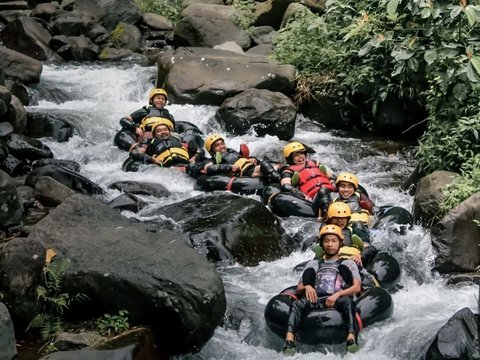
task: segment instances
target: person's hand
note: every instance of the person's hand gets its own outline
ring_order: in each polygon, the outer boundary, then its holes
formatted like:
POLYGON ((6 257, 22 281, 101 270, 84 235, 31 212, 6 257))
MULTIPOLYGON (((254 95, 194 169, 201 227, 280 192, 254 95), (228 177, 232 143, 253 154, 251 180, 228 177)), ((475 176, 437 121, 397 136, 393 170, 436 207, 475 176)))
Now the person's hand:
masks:
POLYGON ((338 293, 334 293, 334 294, 327 297, 326 302, 326 306, 329 308, 333 308, 335 304, 336 301, 339 297, 338 293))
POLYGON ((356 255, 352 255, 351 260, 352 260, 358 265, 362 266, 362 264, 361 255, 359 254, 354 254, 356 255))
POLYGON ((161 165, 161 161, 160 161, 157 159, 153 157, 151 159, 152 164, 153 163, 159 165, 161 165))
POLYGON ((241 168, 239 167, 241 166, 236 165, 232 165, 232 169, 231 171, 233 174, 240 173, 241 168))
POLYGON ((305 295, 307 300, 313 303, 316 303, 318 299, 316 291, 311 285, 306 285, 305 288, 305 295))
POLYGON ((137 127, 135 130, 135 134, 139 137, 143 135, 143 132, 141 128, 137 127))

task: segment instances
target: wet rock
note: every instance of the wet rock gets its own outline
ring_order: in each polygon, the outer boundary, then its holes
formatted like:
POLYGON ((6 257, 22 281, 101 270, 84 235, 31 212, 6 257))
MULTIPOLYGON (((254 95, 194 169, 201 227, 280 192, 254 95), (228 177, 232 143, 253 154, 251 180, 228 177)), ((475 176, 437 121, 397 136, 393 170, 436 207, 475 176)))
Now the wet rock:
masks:
POLYGON ((66 168, 53 165, 48 165, 33 169, 25 181, 25 184, 32 187, 35 187, 36 183, 41 176, 48 176, 65 185, 71 189, 82 194, 90 195, 99 194, 103 194, 104 192, 99 186, 83 176, 66 168))
POLYGON ((229 194, 210 194, 195 197, 178 203, 167 205, 155 210, 155 214, 162 214, 180 223, 185 233, 189 234, 190 242, 199 252, 205 254, 211 261, 234 260, 245 266, 255 266, 261 261, 270 261, 278 258, 284 254, 281 249, 282 235, 281 227, 276 217, 258 201, 240 196, 229 194))
POLYGON ((443 327, 439 331, 423 357, 423 360, 462 359, 480 359, 480 348, 479 329, 480 319, 479 315, 474 315, 469 308, 463 308, 453 315, 443 327))
POLYGON ((0 358, 5 360, 9 360, 15 358, 17 354, 15 337, 13 325, 11 318, 7 308, 3 303, 0 303, 0 358))
POLYGON ((44 145, 41 141, 34 139, 24 135, 16 134, 12 134, 7 142, 7 144, 10 154, 14 156, 19 159, 36 160, 44 158, 53 158, 53 154, 48 146, 44 145))
POLYGON ((120 48, 125 48, 130 50, 136 52, 140 49, 141 43, 142 35, 140 31, 136 26, 126 23, 120 22, 110 35, 110 38, 115 47, 120 48))
POLYGON ((480 286, 480 272, 472 272, 474 273, 470 273, 452 274, 450 275, 447 282, 447 285, 455 285, 465 283, 474 283, 480 286))
POLYGON ((74 172, 79 172, 81 168, 79 164, 73 160, 59 159, 45 158, 47 159, 42 159, 34 161, 32 164, 33 168, 37 168, 48 165, 53 165, 57 167, 61 167, 65 168, 74 172))
POLYGON ((75 193, 75 191, 66 186, 52 178, 48 176, 40 176, 35 184, 35 197, 42 205, 50 207, 54 207, 59 205, 68 197, 75 193))
POLYGON ((110 184, 108 188, 118 190, 124 192, 128 194, 139 195, 143 195, 159 197, 166 197, 170 195, 170 192, 163 185, 156 183, 143 182, 127 181, 121 181, 110 184))
POLYGON ((251 89, 243 92, 224 101, 215 114, 216 119, 225 125, 227 131, 236 135, 243 135, 252 129, 260 136, 270 135, 277 136, 282 140, 288 140, 292 138, 294 134, 296 117, 296 107, 292 101, 282 93, 256 89, 251 89))
POLYGON ((20 186, 17 186, 17 190, 24 210, 26 210, 32 207, 34 203, 35 200, 34 195, 34 189, 29 186, 25 186, 24 185, 20 186))
POLYGON ((86 347, 95 345, 105 340, 102 336, 95 332, 90 332, 72 333, 62 332, 57 335, 54 342, 56 348, 61 351, 81 349, 86 347))
POLYGON ((198 351, 212 335, 215 328, 222 322, 226 306, 223 285, 213 266, 187 245, 184 235, 153 226, 131 221, 97 200, 75 193, 32 228, 29 238, 57 252, 57 259, 70 259, 71 265, 64 275, 64 290, 72 294, 81 292, 89 296, 90 302, 75 304, 72 311, 79 320, 97 317, 106 313, 113 314, 121 310, 128 310, 131 325, 143 324, 151 326, 155 334, 157 346, 170 354, 198 351))
POLYGON ((49 22, 50 21, 52 17, 59 8, 58 4, 53 3, 49 2, 45 2, 43 3, 37 4, 33 9, 31 13, 31 17, 36 17, 42 19, 47 22, 49 22))
POLYGON ((138 198, 133 195, 129 194, 122 194, 107 204, 113 209, 120 210, 120 211, 127 210, 135 213, 139 211, 139 202, 138 198))
POLYGON ((54 114, 28 113, 26 130, 25 134, 33 138, 50 137, 59 142, 65 142, 73 136, 74 126, 68 122, 64 120, 61 114, 54 114))
POLYGON ((0 228, 6 228, 10 226, 20 224, 23 213, 23 209, 21 201, 16 188, 15 183, 11 177, 6 173, 0 169, 0 228))
MULTIPOLYGON (((21 175, 26 173, 30 170, 28 166, 23 162, 10 154, 7 154, 6 157, 1 158, 0 163, 0 169, 4 171, 6 173, 11 176, 16 176, 21 175)), ((3 145, 2 148, 1 146, 3 153, 3 145)))
POLYGON ((14 132, 13 126, 10 123, 6 122, 2 122, 4 123, 0 123, 0 138, 6 138, 6 137, 14 132))

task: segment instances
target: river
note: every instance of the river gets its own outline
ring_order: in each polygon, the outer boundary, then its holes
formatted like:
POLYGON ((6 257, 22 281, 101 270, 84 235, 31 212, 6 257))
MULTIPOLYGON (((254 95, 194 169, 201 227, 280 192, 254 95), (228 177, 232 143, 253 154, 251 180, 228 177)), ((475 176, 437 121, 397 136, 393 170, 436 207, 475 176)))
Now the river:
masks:
MULTIPOLYGON (((178 201, 200 194, 193 189, 194 180, 176 171, 159 171, 154 167, 138 173, 125 173, 120 168, 127 154, 113 146, 112 139, 119 126, 119 119, 146 104, 147 95, 156 76, 156 68, 133 65, 70 64, 66 65, 45 65, 40 83, 30 88, 34 101, 28 108, 29 112, 60 113, 75 126, 74 136, 66 143, 57 143, 47 139, 42 139, 52 150, 56 158, 73 160, 82 165, 81 173, 106 189, 113 182, 123 180, 159 182, 173 193, 168 199, 147 199, 153 207, 178 201)), ((294 359, 341 359, 417 359, 439 328, 457 311, 464 307, 476 310, 478 289, 475 285, 446 286, 446 280, 431 271, 434 258, 429 232, 417 225, 405 235, 399 235, 389 230, 375 230, 372 234, 372 243, 382 249, 387 250, 399 260, 402 270, 401 289, 392 295, 395 306, 394 314, 390 319, 366 328, 360 335, 361 350, 355 354, 345 354, 343 346, 313 347, 302 346, 294 359)), ((267 329, 263 316, 264 308, 269 299, 284 288, 295 283, 298 276, 290 270, 297 264, 314 256, 312 252, 298 250, 287 257, 271 262, 263 262, 254 267, 244 267, 237 264, 218 265, 217 269, 224 283, 228 305, 224 326, 217 329, 213 337, 199 353, 183 356, 178 359, 256 359, 267 360, 280 358, 283 341, 267 329)), ((336 171, 354 171, 377 205, 396 205, 411 209, 413 198, 398 187, 415 168, 411 145, 326 131, 300 115, 296 128, 295 139, 313 147, 317 151, 312 157, 328 165, 336 171)), ((224 134, 228 146, 237 149, 241 143, 248 143, 251 153, 259 158, 266 156, 275 160, 281 160, 283 147, 286 143, 273 136, 257 137, 254 133, 239 137, 233 137, 223 133, 213 119, 217 107, 170 104, 166 106, 177 120, 193 122, 206 134, 212 131, 219 131, 224 134)), ((281 222, 288 233, 301 239, 318 232, 318 224, 311 219, 287 218, 281 222)), ((115 190, 107 190, 106 200, 114 199, 120 193, 115 190)), ((135 214, 124 212, 125 216, 147 219, 141 212, 135 214)))

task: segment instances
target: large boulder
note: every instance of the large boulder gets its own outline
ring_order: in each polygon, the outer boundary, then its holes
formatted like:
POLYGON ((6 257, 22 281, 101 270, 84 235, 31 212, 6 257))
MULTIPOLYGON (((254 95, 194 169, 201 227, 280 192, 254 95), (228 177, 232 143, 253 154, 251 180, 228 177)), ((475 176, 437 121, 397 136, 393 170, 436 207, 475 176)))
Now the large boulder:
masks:
POLYGON ((25 133, 28 136, 33 138, 52 137, 55 141, 62 142, 68 141, 69 138, 73 135, 74 127, 69 121, 65 120, 62 114, 50 113, 42 114, 44 113, 27 113, 27 125, 25 133))
POLYGON ((19 159, 37 160, 44 158, 53 158, 53 154, 50 148, 39 140, 28 137, 23 135, 17 134, 11 134, 7 140, 7 144, 10 154, 14 156, 19 159))
POLYGON ((27 113, 21 101, 17 97, 12 95, 10 103, 8 107, 8 120, 13 127, 15 131, 20 134, 24 133, 26 127, 27 121, 27 113))
POLYGON ((34 18, 24 16, 18 18, 14 21, 7 24, 7 26, 0 34, 0 38, 5 46, 41 61, 46 60, 52 57, 53 53, 49 46, 51 36, 49 32, 34 18))
POLYGON ((439 212, 439 207, 443 200, 443 192, 447 189, 449 185, 453 184, 458 176, 458 174, 446 171, 436 171, 422 178, 417 185, 413 206, 413 213, 415 220, 429 227, 437 220, 436 217, 439 212))
POLYGON ((188 234, 192 246, 205 254, 211 261, 234 260, 243 265, 250 266, 256 265, 262 261, 271 261, 284 255, 282 249, 283 233, 278 219, 263 205, 258 201, 240 196, 226 193, 222 194, 215 194, 201 195, 181 202, 164 206, 153 211, 155 215, 162 214, 172 219, 180 224, 184 232, 188 234))
POLYGON ((73 194, 32 228, 29 238, 57 252, 57 260, 68 259, 70 263, 63 276, 63 289, 71 294, 85 293, 91 301, 76 304, 72 311, 77 318, 97 317, 106 313, 113 314, 121 310, 128 310, 131 325, 150 325, 155 333, 158 347, 171 354, 198 351, 211 337, 217 325, 222 322, 226 307, 226 303, 223 285, 213 266, 187 245, 184 235, 161 229, 154 225, 147 225, 129 220, 99 201, 81 194, 73 194))
POLYGON ((230 41, 234 41, 244 49, 248 49, 251 44, 249 35, 235 22, 235 18, 241 17, 241 13, 238 10, 231 6, 196 3, 189 6, 181 12, 180 19, 176 24, 174 31, 174 42, 176 46, 211 47, 230 41))
POLYGON ((423 360, 472 359, 480 359, 480 341, 479 337, 480 331, 480 316, 473 314, 469 308, 463 308, 453 315, 443 327, 438 332, 423 357, 423 360))
POLYGON ((277 136, 282 140, 288 140, 292 138, 295 130, 296 113, 296 106, 287 96, 281 93, 262 89, 250 89, 230 98, 226 99, 217 111, 215 115, 216 119, 225 124, 225 127, 228 132, 238 135, 244 135, 253 128, 258 136, 273 135, 277 136))
POLYGON ((159 69, 157 83, 164 84, 175 103, 183 103, 221 105, 224 100, 241 92, 252 88, 265 89, 283 93, 288 96, 292 94, 295 86, 295 67, 291 65, 285 65, 266 57, 240 55, 233 52, 203 48, 180 48, 173 51, 168 51, 157 59, 159 69))
POLYGON ((19 52, 9 49, 3 46, 0 46, 0 67, 4 72, 6 77, 17 79, 21 82, 26 84, 37 83, 39 82, 42 71, 42 63, 28 56, 24 55, 19 52))
POLYGON ((294 0, 267 0, 263 2, 256 2, 254 26, 270 26, 276 29, 279 29, 285 12, 290 3, 294 0))
POLYGON ((131 24, 134 24, 141 20, 141 13, 137 3, 133 0, 74 0, 73 9, 81 13, 91 14, 93 16, 109 30, 113 30, 117 25, 118 23, 123 22, 131 24))
POLYGON ((6 173, 0 169, 0 228, 5 228, 14 225, 18 225, 21 221, 23 213, 23 209, 21 201, 18 194, 14 180, 6 173))
POLYGON ((435 269, 442 273, 446 273, 460 271, 474 271, 480 264, 480 228, 476 222, 480 217, 480 191, 467 199, 446 214, 446 216, 432 228, 432 244, 437 254, 435 260, 435 269))

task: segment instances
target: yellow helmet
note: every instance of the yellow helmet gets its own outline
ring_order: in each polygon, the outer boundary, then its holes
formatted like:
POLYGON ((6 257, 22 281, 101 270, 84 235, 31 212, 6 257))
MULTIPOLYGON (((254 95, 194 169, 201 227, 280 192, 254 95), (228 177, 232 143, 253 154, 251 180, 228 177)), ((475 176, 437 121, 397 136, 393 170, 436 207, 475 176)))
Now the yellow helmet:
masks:
POLYGON ((166 91, 162 88, 155 88, 151 90, 149 94, 149 103, 152 104, 152 100, 154 96, 159 95, 164 95, 166 100, 168 100, 168 95, 166 91))
POLYGON ((224 142, 224 138, 221 135, 217 134, 210 134, 205 141, 205 147, 208 152, 211 153, 211 148, 213 144, 214 143, 218 140, 223 140, 224 142))
POLYGON ((170 119, 158 117, 154 117, 155 120, 152 126, 152 133, 154 133, 157 126, 161 125, 165 125, 171 131, 173 131, 173 128, 174 126, 170 119))
POLYGON ((347 204, 341 201, 336 201, 331 204, 328 208, 327 214, 328 218, 334 218, 332 217, 343 218, 348 218, 352 215, 350 206, 347 204))
POLYGON ((154 131, 153 128, 160 124, 163 124, 170 128, 171 132, 173 129, 173 125, 172 121, 166 118, 158 117, 147 117, 142 120, 140 127, 144 132, 147 131, 154 131))
POLYGON ((350 183, 354 185, 355 189, 358 189, 358 178, 353 174, 351 173, 343 172, 339 174, 336 179, 336 185, 338 185, 338 183, 343 181, 344 182, 350 183))
POLYGON ((284 147, 283 152, 285 158, 287 161, 292 154, 292 153, 300 151, 306 152, 304 145, 299 142, 292 142, 290 143, 289 143, 284 147))
POLYGON ((322 239, 323 235, 329 234, 333 234, 338 236, 341 241, 345 240, 344 239, 344 236, 342 230, 339 226, 335 225, 325 225, 320 228, 320 239, 322 239))

